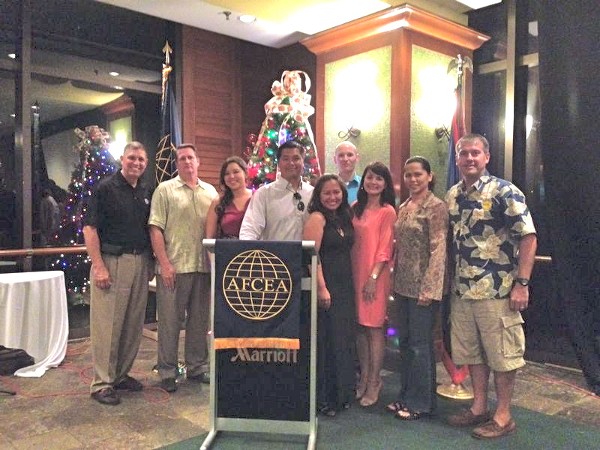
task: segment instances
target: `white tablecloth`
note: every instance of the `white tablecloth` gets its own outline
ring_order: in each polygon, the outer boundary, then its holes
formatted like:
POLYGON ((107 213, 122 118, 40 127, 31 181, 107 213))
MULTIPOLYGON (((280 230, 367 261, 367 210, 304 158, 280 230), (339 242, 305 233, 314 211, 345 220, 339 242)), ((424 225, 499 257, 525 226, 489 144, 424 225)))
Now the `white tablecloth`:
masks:
POLYGON ((68 317, 66 293, 63 271, 46 271, 44 272, 32 272, 0 274, 0 343, 6 347, 23 349, 35 359, 35 364, 18 370, 14 375, 24 377, 41 377, 49 367, 57 367, 63 360, 66 353, 68 334, 68 317))

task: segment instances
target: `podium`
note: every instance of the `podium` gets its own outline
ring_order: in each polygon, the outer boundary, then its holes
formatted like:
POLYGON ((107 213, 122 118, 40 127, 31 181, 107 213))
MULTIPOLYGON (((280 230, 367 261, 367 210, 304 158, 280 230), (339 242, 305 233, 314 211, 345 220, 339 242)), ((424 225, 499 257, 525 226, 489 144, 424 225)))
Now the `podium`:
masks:
POLYGON ((208 450, 219 432, 223 431, 304 435, 308 436, 307 449, 311 450, 316 447, 317 426, 316 409, 317 298, 316 293, 317 277, 316 273, 317 259, 313 241, 278 242, 274 241, 245 241, 204 239, 202 244, 211 254, 210 365, 209 433, 199 448, 208 450))

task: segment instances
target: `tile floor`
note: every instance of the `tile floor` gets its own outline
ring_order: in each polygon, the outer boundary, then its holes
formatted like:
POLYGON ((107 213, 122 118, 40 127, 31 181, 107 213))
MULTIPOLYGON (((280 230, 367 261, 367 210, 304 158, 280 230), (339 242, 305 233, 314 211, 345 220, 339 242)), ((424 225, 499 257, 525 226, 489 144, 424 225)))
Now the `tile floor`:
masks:
MULTIPOLYGON (((156 361, 156 341, 144 336, 132 374, 145 384, 143 392, 123 394, 122 403, 117 406, 100 405, 89 397, 89 384, 91 377, 91 359, 89 338, 70 341, 65 362, 58 368, 50 370, 41 378, 0 377, 1 387, 18 391, 16 396, 0 395, 0 449, 150 449, 187 439, 207 431, 208 421, 208 386, 182 382, 176 394, 170 395, 158 388, 159 376, 151 371, 156 361)), ((581 373, 576 370, 530 362, 519 374, 515 390, 514 404, 546 414, 560 416, 578 423, 600 426, 600 399, 587 391, 581 373)), ((438 367, 438 381, 444 383, 450 381, 441 364, 438 367)))

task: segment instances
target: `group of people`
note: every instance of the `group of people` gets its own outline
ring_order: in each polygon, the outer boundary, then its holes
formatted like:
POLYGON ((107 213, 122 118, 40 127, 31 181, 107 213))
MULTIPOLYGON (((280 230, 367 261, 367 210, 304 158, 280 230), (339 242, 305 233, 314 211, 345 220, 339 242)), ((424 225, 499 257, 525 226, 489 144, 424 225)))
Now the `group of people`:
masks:
POLYGON ((536 232, 523 195, 512 183, 490 175, 486 169, 490 156, 489 145, 484 136, 473 134, 464 136, 456 145, 456 157, 462 180, 448 191, 444 202, 433 194, 434 176, 428 161, 419 155, 406 160, 402 176, 410 197, 397 207, 391 172, 381 161, 368 164, 360 177, 355 173, 359 157, 357 148, 347 140, 336 147, 334 159, 339 174, 323 174, 313 185, 303 180, 305 148, 294 140, 282 144, 277 151, 279 179, 252 192, 247 186, 245 161, 232 156, 223 163, 220 174, 221 194, 197 177, 199 162, 194 146, 186 143, 176 149, 178 177, 160 184, 153 193, 139 181, 148 161, 144 147, 138 142, 129 143, 122 157, 122 170, 101 183, 91 200, 83 229, 92 263, 91 335, 94 363, 93 398, 103 404, 119 404, 119 390, 141 390, 143 384, 128 375, 139 346, 148 281, 154 275, 151 254, 156 258, 158 322, 158 366, 162 387, 170 393, 176 390, 179 329, 185 324, 185 361, 189 380, 209 382, 207 340, 210 282, 202 238, 261 240, 313 240, 319 255, 317 271, 318 329, 318 368, 317 397, 319 413, 331 417, 350 406, 355 399, 365 408, 379 401, 385 345, 385 331, 388 303, 397 311, 400 350, 400 390, 395 401, 385 407, 400 420, 414 420, 433 414, 437 405, 433 330, 441 300, 450 292, 452 357, 457 364, 469 366, 474 392, 473 406, 448 418, 450 425, 476 427, 471 434, 478 438, 495 438, 515 432, 516 425, 509 411, 517 368, 523 367, 524 341, 521 312, 528 306, 528 286, 536 250, 536 232), (493 371, 498 405, 493 415, 488 409, 488 377, 493 371))

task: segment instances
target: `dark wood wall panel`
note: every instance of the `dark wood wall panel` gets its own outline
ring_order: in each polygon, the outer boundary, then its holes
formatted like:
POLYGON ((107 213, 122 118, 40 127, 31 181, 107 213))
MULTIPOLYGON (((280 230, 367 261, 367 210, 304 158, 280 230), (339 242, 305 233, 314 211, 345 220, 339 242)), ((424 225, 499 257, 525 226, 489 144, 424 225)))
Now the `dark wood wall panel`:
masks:
POLYGON ((183 88, 182 92, 183 136, 185 142, 192 142, 196 145, 200 161, 199 176, 206 181, 218 186, 219 171, 221 164, 228 156, 240 154, 241 102, 242 95, 240 79, 241 67, 239 57, 239 40, 202 30, 184 26, 182 30, 183 58, 183 88))

